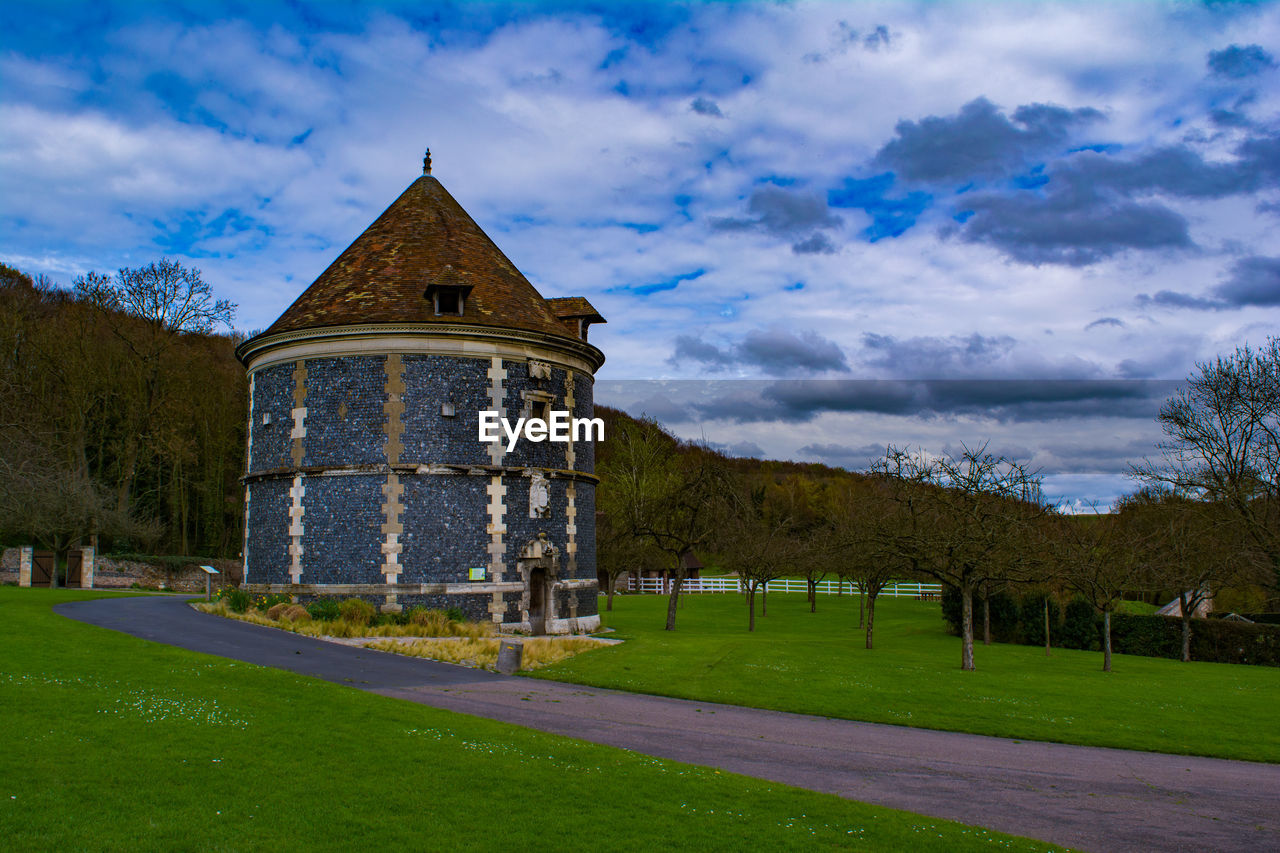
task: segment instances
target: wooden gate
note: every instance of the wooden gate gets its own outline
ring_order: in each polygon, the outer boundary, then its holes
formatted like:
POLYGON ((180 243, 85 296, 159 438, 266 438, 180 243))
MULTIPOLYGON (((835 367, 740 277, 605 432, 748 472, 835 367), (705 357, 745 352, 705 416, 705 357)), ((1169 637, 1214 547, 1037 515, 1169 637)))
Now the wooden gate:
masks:
POLYGON ((82 587, 82 563, 83 555, 80 550, 74 550, 68 554, 66 572, 66 581, 65 585, 70 588, 78 588, 82 587))
MULTIPOLYGON (((32 566, 31 587, 51 587, 51 580, 56 564, 56 557, 53 551, 33 551, 32 566)), ((65 587, 77 588, 82 586, 82 569, 83 555, 81 551, 75 550, 68 554, 65 581, 65 587)))
POLYGON ((51 551, 33 551, 32 562, 31 587, 50 587, 56 563, 55 553, 51 551))

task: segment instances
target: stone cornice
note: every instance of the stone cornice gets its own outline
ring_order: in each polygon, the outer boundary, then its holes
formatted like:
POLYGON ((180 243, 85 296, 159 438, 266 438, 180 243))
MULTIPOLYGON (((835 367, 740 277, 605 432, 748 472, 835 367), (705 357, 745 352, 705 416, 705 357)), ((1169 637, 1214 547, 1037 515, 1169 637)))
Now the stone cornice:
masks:
POLYGON ((354 325, 314 328, 260 335, 243 342, 236 349, 236 356, 250 371, 275 364, 309 358, 351 355, 374 355, 392 352, 435 354, 479 358, 497 356, 519 359, 535 358, 552 362, 559 366, 593 374, 603 364, 605 357, 599 349, 584 341, 530 331, 461 324, 400 324, 354 325))

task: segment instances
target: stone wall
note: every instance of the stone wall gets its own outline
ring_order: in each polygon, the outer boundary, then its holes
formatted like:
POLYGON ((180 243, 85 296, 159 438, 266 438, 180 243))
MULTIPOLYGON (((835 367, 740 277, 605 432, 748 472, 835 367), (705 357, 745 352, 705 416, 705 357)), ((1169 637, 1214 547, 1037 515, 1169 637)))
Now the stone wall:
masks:
MULTIPOLYGON (((135 584, 148 588, 157 589, 161 588, 181 592, 204 592, 206 574, 195 563, 175 571, 170 571, 163 567, 137 561, 119 560, 98 555, 93 559, 95 564, 93 587, 103 589, 130 588, 135 584)), ((215 588, 226 582, 233 582, 239 577, 240 560, 204 559, 203 563, 219 570, 221 574, 213 579, 215 588)), ((0 583, 18 583, 19 548, 5 548, 0 562, 0 583)))
MULTIPOLYGON (((419 603, 435 607, 457 606, 475 617, 520 622, 528 602, 516 561, 522 548, 541 534, 561 553, 558 576, 563 581, 595 581, 594 480, 565 474, 594 472, 594 449, 590 443, 519 442, 514 452, 478 440, 478 412, 497 408, 510 421, 535 414, 540 403, 582 418, 594 416, 591 374, 528 360, 409 353, 311 358, 258 369, 253 373, 250 421, 247 580, 248 584, 362 585, 338 594, 370 595, 372 586, 385 591, 388 610, 419 603), (547 513, 530 512, 530 491, 536 480, 547 485, 547 513), (449 584, 448 590, 397 593, 392 587, 449 584), (470 569, 484 569, 483 581, 472 579, 470 569)), ((595 591, 575 588, 560 590, 558 608, 584 617, 596 614, 595 591)))

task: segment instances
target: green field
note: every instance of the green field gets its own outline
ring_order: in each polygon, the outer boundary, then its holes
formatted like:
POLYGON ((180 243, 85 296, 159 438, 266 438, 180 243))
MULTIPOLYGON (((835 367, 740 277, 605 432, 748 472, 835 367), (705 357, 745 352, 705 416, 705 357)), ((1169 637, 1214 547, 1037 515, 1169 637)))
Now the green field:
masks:
POLYGON ((886 850, 1053 849, 1050 845, 592 744, 395 700, 305 677, 159 645, 65 619, 49 609, 56 602, 104 595, 100 592, 0 589, 0 837, 6 850, 228 850, 261 849, 570 850, 651 849, 744 850, 882 849, 886 850))
POLYGON ((1101 653, 1054 649, 1047 659, 1042 647, 995 644, 976 647, 977 672, 960 671, 960 640, 945 633, 938 604, 885 598, 877 606, 875 650, 865 650, 856 596, 819 596, 817 614, 810 614, 804 594, 771 594, 768 618, 757 617, 757 631, 749 635, 744 600, 733 593, 684 597, 675 632, 663 631, 666 596, 618 596, 603 621, 628 643, 582 655, 539 671, 539 677, 639 692, 843 718, 1019 738, 1275 762, 1280 762, 1280 731, 1275 724, 1280 701, 1280 669, 1178 661, 1122 655, 1114 656, 1114 673, 1101 673, 1101 653))

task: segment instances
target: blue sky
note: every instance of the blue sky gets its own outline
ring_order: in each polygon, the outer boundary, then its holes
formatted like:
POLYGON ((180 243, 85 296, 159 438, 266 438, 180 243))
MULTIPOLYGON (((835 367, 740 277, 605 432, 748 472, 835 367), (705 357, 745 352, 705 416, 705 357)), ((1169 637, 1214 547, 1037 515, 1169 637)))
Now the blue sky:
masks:
POLYGON ((423 147, 431 146, 437 176, 546 296, 585 295, 612 321, 592 334, 608 356, 597 399, 660 416, 677 432, 749 453, 861 467, 889 441, 938 451, 985 442, 1044 471, 1049 491, 1068 500, 1109 500, 1129 487, 1126 464, 1154 451, 1158 402, 1200 361, 1280 332, 1280 11, 1275 4, 1118 3, 522 3, 433 4, 8 3, 0 56, 0 259, 59 281, 169 256, 200 267, 218 294, 239 303, 239 328, 265 328, 419 172, 423 147))

